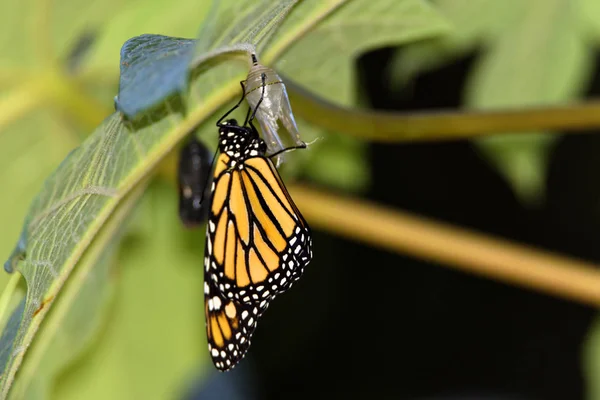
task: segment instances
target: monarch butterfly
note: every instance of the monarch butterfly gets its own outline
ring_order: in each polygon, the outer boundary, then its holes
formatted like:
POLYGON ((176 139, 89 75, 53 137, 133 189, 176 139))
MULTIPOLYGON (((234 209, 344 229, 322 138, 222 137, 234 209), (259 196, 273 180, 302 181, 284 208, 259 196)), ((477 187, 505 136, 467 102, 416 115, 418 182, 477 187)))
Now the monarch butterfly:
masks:
POLYGON ((182 222, 188 228, 194 227, 206 220, 208 213, 207 205, 203 203, 202 199, 208 197, 207 192, 209 188, 208 182, 210 177, 209 171, 211 167, 212 155, 208 148, 193 135, 190 139, 182 148, 179 153, 178 176, 179 202, 179 215, 182 222))
POLYGON ((223 120, 244 101, 244 89, 239 103, 216 123, 219 128, 219 155, 216 162, 211 189, 212 195, 207 226, 205 254, 205 281, 204 286, 206 323, 209 352, 217 369, 225 371, 233 367, 242 359, 248 349, 258 319, 276 296, 288 290, 301 276, 306 266, 312 258, 312 242, 310 228, 290 197, 271 159, 281 153, 296 148, 306 148, 305 144, 285 149, 268 156, 266 143, 262 140, 252 122, 261 101, 256 106, 250 117, 250 108, 244 124, 240 126, 235 119, 223 120))

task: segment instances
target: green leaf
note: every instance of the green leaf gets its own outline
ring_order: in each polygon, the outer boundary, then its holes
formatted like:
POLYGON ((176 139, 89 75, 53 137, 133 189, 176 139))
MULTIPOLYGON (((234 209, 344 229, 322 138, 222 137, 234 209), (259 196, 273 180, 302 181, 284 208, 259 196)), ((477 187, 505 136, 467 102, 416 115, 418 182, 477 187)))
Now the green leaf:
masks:
MULTIPOLYGON (((413 46, 407 50, 400 53, 394 65, 397 71, 399 81, 405 82, 420 71, 444 64, 470 51, 483 47, 484 53, 469 77, 465 92, 465 103, 468 107, 484 109, 554 104, 568 102, 581 94, 589 76, 592 50, 587 40, 581 12, 585 8, 587 0, 535 0, 524 2, 519 0, 470 2, 463 0, 435 0, 435 4, 441 13, 451 20, 455 28, 442 38, 413 46)), ((515 134, 476 140, 477 147, 509 181, 517 195, 525 202, 537 202, 543 196, 548 153, 555 139, 549 135, 530 133, 515 134)))
MULTIPOLYGON (((271 36, 294 6, 299 0, 288 0, 273 2, 269 0, 240 2, 231 0, 225 0, 215 4, 206 22, 203 26, 199 36, 194 59, 192 65, 197 66, 214 56, 234 51, 251 51, 255 48, 259 51, 263 48, 271 36)), ((312 9, 315 5, 314 1, 309 1, 312 9)))
MULTIPOLYGON (((135 186, 151 173, 153 167, 193 127, 181 122, 179 114, 169 113, 170 105, 166 103, 163 113, 149 115, 137 125, 125 124, 120 115, 116 114, 106 119, 100 127, 78 148, 70 154, 46 182, 42 191, 31 206, 25 225, 27 247, 25 260, 19 264, 19 270, 26 279, 28 288, 23 319, 13 343, 0 342, 0 348, 10 348, 10 358, 2 368, 0 383, 0 396, 6 396, 22 359, 47 311, 74 267, 93 240, 100 229, 109 219, 118 205, 135 186)), ((202 88, 207 87, 206 80, 213 82, 218 73, 211 70, 197 79, 196 84, 203 83, 202 88)), ((206 92, 196 86, 191 92, 192 100, 196 89, 201 93, 206 92)), ((239 27, 239 32, 251 28, 239 27)))
POLYGON ((127 180, 129 172, 138 166, 139 159, 147 153, 154 138, 165 124, 173 123, 169 118, 138 132, 139 136, 131 132, 122 124, 119 115, 110 118, 81 146, 72 152, 46 182, 42 191, 31 206, 26 222, 27 242, 27 251, 25 260, 19 264, 19 270, 27 282, 27 294, 24 314, 19 331, 13 343, 0 342, 0 347, 11 346, 11 358, 2 367, 1 394, 5 396, 23 356, 43 318, 71 271, 91 242, 97 232, 110 216, 114 209, 133 188, 127 180))
POLYGON ((177 191, 172 184, 157 182, 150 186, 135 216, 138 227, 135 234, 127 236, 119 255, 118 271, 115 275, 116 295, 107 319, 95 346, 74 364, 59 381, 53 397, 61 400, 96 399, 149 399, 184 398, 185 391, 196 377, 213 370, 206 348, 202 294, 202 245, 204 241, 204 230, 185 231, 177 217, 177 191))
POLYGON ((77 135, 88 133, 104 119, 113 109, 112 100, 115 94, 119 70, 119 49, 126 40, 147 31, 152 31, 175 36, 195 36, 199 23, 208 11, 209 3, 190 0, 177 0, 170 2, 159 0, 104 1, 58 0, 50 2, 43 0, 24 3, 16 0, 8 0, 0 3, 0 22, 4 28, 0 42, 3 58, 0 68, 0 89, 3 93, 0 103, 0 128, 10 127, 9 123, 24 117, 29 118, 44 106, 57 117, 74 124, 77 135), (78 41, 92 31, 97 37, 75 71, 71 70, 66 59, 78 41), (22 38, 16 41, 10 38, 22 38))
MULTIPOLYGON (((5 225, 0 234, 0 251, 5 255, 10 253, 10 246, 19 233, 31 199, 36 193, 50 170, 55 167, 68 152, 68 146, 76 142, 77 138, 71 135, 70 129, 48 112, 41 112, 34 116, 18 121, 12 125, 12 129, 16 134, 5 132, 0 133, 0 186, 12 195, 5 197, 2 201, 0 209, 0 218, 5 225), (45 126, 45 131, 40 130, 39 126, 45 126)), ((3 313, 0 319, 3 330, 0 340, 0 365, 5 365, 11 355, 12 347, 4 344, 11 343, 16 336, 25 304, 25 284, 22 290, 18 290, 3 313), (6 322, 11 315, 11 323, 7 329, 6 322), (14 308, 19 305, 19 309, 14 308)), ((0 285, 3 289, 2 298, 9 293, 7 285, 9 279, 19 279, 20 273, 10 274, 0 273, 0 285)))
MULTIPOLYGON (((444 19, 427 3, 419 0, 405 0, 383 1, 355 0, 342 5, 330 4, 337 7, 335 13, 325 17, 321 23, 289 47, 276 64, 276 69, 317 95, 341 105, 357 105, 355 67, 356 60, 362 53, 385 46, 399 45, 445 34, 449 28, 444 19)), ((320 138, 310 147, 310 151, 295 155, 283 171, 291 174, 304 173, 318 182, 346 190, 355 191, 363 190, 367 185, 369 174, 366 153, 360 140, 344 136, 342 132, 326 132, 296 117, 304 139, 308 142, 320 138)), ((286 24, 294 25, 294 12, 278 33, 286 30, 286 24)), ((296 6, 301 9, 307 3, 296 6)))
POLYGON ((139 113, 158 104, 173 93, 180 93, 187 87, 189 64, 192 58, 196 41, 191 39, 174 38, 161 35, 155 35, 145 34, 128 40, 121 49, 121 62, 119 94, 115 102, 116 109, 132 120, 139 113))
POLYGON ((190 69, 213 57, 234 51, 255 52, 255 46, 269 37, 278 24, 297 0, 288 0, 275 3, 269 1, 245 3, 246 8, 242 8, 238 3, 221 2, 214 4, 204 25, 198 40, 186 39, 146 34, 128 40, 121 49, 121 69, 119 95, 115 102, 116 108, 132 120, 140 113, 158 104, 172 94, 183 92, 187 87, 190 69), (246 30, 237 30, 235 26, 251 26, 246 30))
MULTIPOLYGON (((215 32, 223 32, 219 46, 203 55, 196 55, 196 61, 213 57, 192 73, 188 92, 184 94, 185 117, 178 102, 167 102, 127 124, 119 113, 108 117, 82 145, 70 154, 50 177, 30 208, 25 225, 26 258, 16 265, 26 278, 28 289, 22 320, 14 341, 0 340, 0 350, 8 349, 9 360, 1 366, 0 398, 7 394, 27 348, 33 349, 38 339, 36 333, 44 334, 44 325, 40 325, 52 305, 53 299, 63 297, 62 286, 74 278, 70 275, 76 265, 78 269, 86 264, 79 264, 87 252, 94 250, 102 228, 113 221, 119 208, 132 191, 138 190, 154 172, 160 163, 191 130, 204 123, 208 130, 203 134, 215 137, 214 120, 207 120, 211 115, 239 94, 239 82, 247 73, 247 55, 236 61, 232 58, 214 57, 222 49, 238 49, 245 46, 238 40, 246 40, 262 49, 260 55, 262 63, 269 65, 294 42, 310 40, 317 51, 321 47, 332 49, 337 36, 318 31, 321 24, 329 23, 328 14, 345 11, 357 18, 359 10, 345 7, 341 1, 306 0, 292 8, 290 16, 278 30, 275 22, 281 20, 282 15, 274 16, 271 8, 255 8, 252 1, 239 5, 235 21, 252 21, 252 24, 231 23, 231 19, 216 19, 229 22, 227 26, 217 26, 215 32)), ((352 54, 340 52, 339 64, 350 66, 358 51, 389 43, 394 40, 392 34, 379 35, 376 25, 371 27, 380 41, 361 41, 352 54)), ((306 55, 307 44, 286 53, 286 58, 306 62, 308 67, 299 69, 295 79, 305 83, 315 72, 306 55)), ((425 26, 436 21, 436 13, 429 12, 430 19, 418 18, 411 37, 404 28, 397 31, 401 42, 421 37, 417 32, 426 32, 425 26)), ((411 8, 394 8, 396 3, 389 0, 376 1, 381 7, 370 5, 360 0, 353 0, 364 5, 372 16, 392 10, 410 12, 411 8)), ((319 73, 321 80, 312 80, 318 86, 337 80, 341 82, 333 86, 344 88, 351 84, 342 77, 319 73)), ((126 304, 144 315, 144 320, 150 322, 152 316, 141 312, 149 307, 129 297, 126 304)), ((419 10, 432 10, 417 0, 402 0, 400 4, 413 5, 419 10)), ((356 25, 343 25, 344 33, 356 32, 356 25)), ((134 259, 144 259, 146 264, 151 261, 137 252, 134 259)), ((182 301, 193 302, 189 291, 182 301)), ((176 221, 176 206, 170 216, 176 221)), ((136 275, 136 285, 144 279, 136 275)), ((134 326, 128 325, 127 330, 135 331, 134 326)), ((155 351, 171 351, 167 348, 155 351)))
MULTIPOLYGON (((466 105, 484 109, 515 106, 543 105, 562 102, 573 99, 582 92, 590 64, 590 54, 579 29, 578 9, 575 2, 569 0, 514 2, 511 13, 507 13, 505 29, 492 48, 478 64, 470 78, 466 95, 466 105)), ((496 138, 482 139, 477 141, 479 147, 510 181, 517 195, 526 202, 537 201, 544 191, 548 152, 555 138, 544 134, 530 135, 518 134, 514 136, 505 136, 500 140, 496 138)))
POLYGON ((78 358, 91 343, 106 313, 109 302, 114 292, 115 280, 110 278, 114 273, 115 251, 123 232, 122 228, 124 221, 143 192, 145 185, 140 185, 121 202, 111 218, 102 228, 92 245, 86 251, 49 314, 40 328, 44 334, 32 345, 17 377, 11 394, 11 398, 44 399, 49 398, 57 376, 68 365, 78 358))
POLYGON ((118 81, 120 49, 124 42, 130 38, 149 32, 178 37, 195 37, 199 26, 208 13, 211 1, 178 0, 166 2, 162 0, 131 0, 124 2, 116 0, 102 1, 67 0, 56 0, 50 3, 53 12, 47 13, 51 30, 48 34, 56 44, 55 53, 64 56, 77 37, 93 28, 99 34, 92 51, 84 64, 86 76, 90 77, 89 84, 93 84, 93 79, 99 76, 112 76, 114 84, 118 81))
MULTIPOLYGON (((1 342, 9 343, 13 341, 17 334, 24 310, 25 304, 25 289, 24 285, 20 286, 17 284, 21 283, 21 275, 17 273, 12 275, 11 279, 7 283, 3 290, 1 298, 0 318, 2 330, 1 342)), ((0 363, 5 364, 10 357, 11 347, 4 346, 0 348, 0 363)))
POLYGON ((444 19, 426 2, 419 0, 354 0, 339 7, 335 13, 325 18, 322 23, 310 31, 301 39, 291 45, 276 64, 277 69, 314 93, 333 102, 344 105, 356 105, 356 88, 355 63, 358 57, 364 52, 386 46, 398 45, 441 35, 449 29, 444 19))
POLYGON ((302 157, 296 156, 299 171, 306 174, 315 182, 351 192, 361 192, 367 189, 370 181, 370 166, 367 152, 362 142, 350 137, 334 133, 326 132, 326 140, 316 142, 311 146, 316 147, 315 151, 303 152, 302 157))
MULTIPOLYGON (((41 113, 13 124, 12 128, 18 134, 0 134, 0 168, 0 185, 12 194, 5 198, 0 209, 0 217, 6 226, 0 233, 0 250, 4 255, 9 254, 11 242, 18 236, 31 199, 35 196, 47 175, 49 170, 53 169, 65 157, 69 150, 69 146, 75 145, 77 141, 69 127, 49 113, 41 113), (46 131, 39 130, 38 126, 46 126, 46 131)), ((8 274, 0 274, 0 288, 10 279, 8 274)))
MULTIPOLYGON (((308 2, 299 4, 277 33, 285 38, 287 31, 308 31, 301 39, 291 44, 275 65, 278 70, 315 94, 341 105, 357 105, 355 69, 356 59, 365 52, 385 46, 397 45, 442 35, 449 29, 448 24, 431 6, 421 0, 379 1, 356 0, 343 4, 334 1, 320 3, 322 7, 330 7, 336 11, 327 16, 313 29, 306 29, 295 17, 302 7, 308 9, 308 2)), ((283 171, 291 176, 303 172, 316 181, 345 190, 356 191, 366 189, 369 175, 366 153, 360 140, 346 136, 341 132, 327 132, 296 117, 305 142, 311 142, 317 139, 310 147, 310 151, 296 153, 288 162, 283 171)))
POLYGON ((600 42, 600 2, 593 0, 582 0, 581 16, 584 26, 589 34, 596 42, 600 42))
POLYGON ((435 0, 433 3, 435 7, 450 23, 452 28, 441 35, 430 40, 408 46, 397 53, 391 67, 393 74, 393 86, 406 83, 418 73, 440 66, 468 52, 476 50, 478 45, 493 35, 500 18, 510 7, 510 3, 500 2, 493 0, 481 0, 474 2, 467 0, 435 0))

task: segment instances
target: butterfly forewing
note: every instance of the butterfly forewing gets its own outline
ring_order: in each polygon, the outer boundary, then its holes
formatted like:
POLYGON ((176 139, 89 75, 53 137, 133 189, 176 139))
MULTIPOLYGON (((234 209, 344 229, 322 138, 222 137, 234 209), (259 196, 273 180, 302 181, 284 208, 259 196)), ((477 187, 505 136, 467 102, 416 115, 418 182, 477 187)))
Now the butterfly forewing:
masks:
POLYGON ((300 276, 312 257, 312 245, 309 227, 291 198, 271 160, 265 156, 266 145, 251 124, 251 128, 238 126, 234 119, 219 123, 219 146, 220 154, 216 162, 211 189, 212 197, 208 217, 205 254, 205 305, 207 336, 211 356, 216 367, 222 371, 230 369, 242 359, 247 351, 258 320, 275 297, 289 289, 300 276))
POLYGON ((252 157, 244 162, 240 168, 221 172, 215 179, 214 199, 209 220, 207 235, 207 271, 212 272, 217 286, 225 297, 245 303, 259 303, 266 299, 270 299, 289 289, 294 282, 301 277, 304 268, 312 257, 310 230, 308 226, 287 192, 270 160, 263 157, 252 157))

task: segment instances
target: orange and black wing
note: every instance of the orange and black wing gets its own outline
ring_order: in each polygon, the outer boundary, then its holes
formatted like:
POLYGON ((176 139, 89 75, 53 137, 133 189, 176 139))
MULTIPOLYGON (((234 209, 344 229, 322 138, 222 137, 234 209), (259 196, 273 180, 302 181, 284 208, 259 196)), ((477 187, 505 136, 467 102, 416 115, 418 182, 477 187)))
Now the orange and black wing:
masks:
POLYGON ((291 198, 272 162, 267 158, 260 156, 245 159, 241 168, 226 169, 228 157, 221 154, 216 166, 211 208, 207 228, 207 240, 205 254, 205 270, 225 298, 232 299, 245 304, 263 304, 288 289, 302 274, 305 267, 312 259, 312 241, 309 227, 291 198))
POLYGON ((208 346, 209 352, 216 368, 222 371, 226 371, 234 367, 245 355, 250 345, 252 336, 255 330, 258 319, 269 305, 265 303, 262 308, 257 305, 241 304, 229 299, 225 298, 215 286, 214 281, 210 279, 205 279, 204 290, 205 316, 208 346))

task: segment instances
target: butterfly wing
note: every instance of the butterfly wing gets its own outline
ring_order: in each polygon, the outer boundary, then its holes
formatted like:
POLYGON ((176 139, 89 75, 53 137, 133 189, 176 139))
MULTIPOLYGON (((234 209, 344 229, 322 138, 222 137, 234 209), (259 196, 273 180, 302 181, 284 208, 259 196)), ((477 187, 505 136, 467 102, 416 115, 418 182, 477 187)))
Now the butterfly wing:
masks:
POLYGON ((232 368, 244 357, 250 346, 252 336, 256 328, 257 322, 268 306, 268 302, 261 307, 256 305, 241 304, 224 297, 216 287, 214 281, 206 276, 204 287, 205 317, 209 353, 216 368, 223 372, 232 368))
POLYGON ((280 284, 279 293, 287 290, 303 273, 304 269, 312 259, 312 238, 310 228, 292 199, 279 174, 270 159, 263 157, 254 157, 245 161, 244 178, 245 188, 252 207, 251 211, 254 217, 254 224, 264 230, 271 242, 271 246, 277 250, 280 270, 285 270, 290 279, 286 280, 281 279, 276 283, 280 284), (280 236, 276 235, 276 230, 280 236))
POLYGON ((312 259, 312 245, 310 228, 293 202, 272 162, 267 158, 260 156, 245 159, 242 168, 226 169, 228 157, 222 154, 217 162, 213 190, 213 199, 207 229, 207 238, 205 260, 205 270, 214 278, 216 286, 225 297, 246 304, 264 303, 290 288, 293 283, 300 278, 305 267, 312 259))

